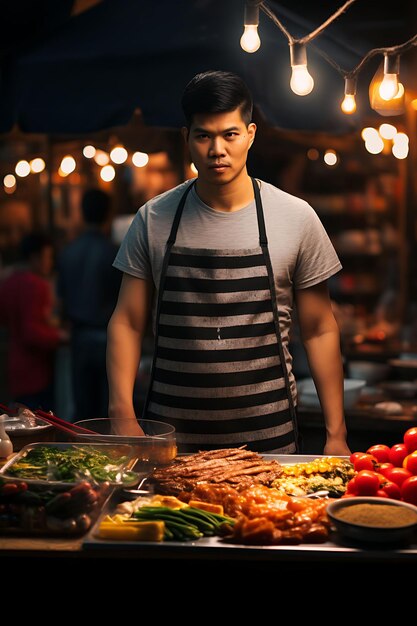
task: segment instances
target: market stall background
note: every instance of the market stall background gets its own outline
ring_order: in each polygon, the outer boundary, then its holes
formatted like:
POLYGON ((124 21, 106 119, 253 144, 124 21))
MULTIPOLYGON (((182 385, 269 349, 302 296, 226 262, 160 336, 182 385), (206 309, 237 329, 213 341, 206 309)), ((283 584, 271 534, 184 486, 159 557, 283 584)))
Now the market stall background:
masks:
MULTIPOLYGON (((58 247, 77 233, 81 227, 80 198, 85 187, 97 185, 111 193, 114 214, 118 219, 117 239, 141 203, 194 175, 179 130, 183 122, 179 100, 185 85, 196 72, 217 68, 240 72, 253 92, 258 135, 248 160, 250 173, 308 200, 317 211, 342 258, 344 269, 331 284, 332 297, 338 306, 342 332, 350 339, 371 325, 382 295, 393 290, 396 300, 390 311, 396 315, 395 323, 417 337, 417 329, 409 328, 413 301, 417 299, 417 258, 414 253, 416 189, 413 173, 416 163, 416 112, 409 103, 417 96, 416 47, 401 56, 400 76, 407 92, 407 112, 396 117, 382 117, 369 107, 368 87, 383 58, 381 54, 370 60, 359 74, 356 114, 348 116, 339 110, 345 85, 342 76, 318 54, 317 47, 346 70, 354 68, 371 48, 401 44, 417 33, 416 4, 401 0, 393 7, 357 0, 308 47, 309 68, 315 80, 315 90, 305 98, 296 96, 289 87, 291 68, 288 42, 273 22, 261 11, 259 30, 262 42, 259 52, 247 55, 238 44, 243 30, 244 0, 214 0, 142 2, 135 0, 44 0, 36 3, 24 1, 4 6, 0 50, 2 60, 0 114, 0 177, 13 173, 17 160, 43 157, 46 169, 17 180, 15 188, 1 190, 0 233, 9 227, 8 218, 26 220, 21 229, 34 226, 52 229, 58 247), (364 125, 378 127, 383 121, 392 123, 410 136, 409 157, 400 161, 393 156, 388 142, 382 154, 368 154, 360 134, 364 125), (114 178, 105 181, 101 176, 103 168, 82 154, 87 143, 107 153, 117 145, 123 145, 130 155, 127 162, 113 166, 114 178), (63 159, 70 154, 75 159, 76 169, 64 177, 59 170, 63 159), (135 150, 146 154, 148 161, 143 168, 131 163, 135 150), (337 165, 331 167, 322 160, 329 149, 337 155, 337 165)), ((335 0, 313 3, 303 0, 266 3, 296 38, 311 32, 344 3, 335 0)), ((65 416, 66 396, 59 406, 61 416, 65 416)), ((3 388, 0 399, 8 400, 3 388)))
MULTIPOLYGON (((288 41, 271 20, 261 13, 259 30, 262 40, 261 49, 255 54, 244 54, 239 44, 243 22, 244 2, 240 0, 221 2, 215 0, 138 2, 134 0, 66 0, 59 3, 44 0, 36 3, 21 1, 2 7, 2 97, 0 105, 0 131, 7 132, 15 125, 27 132, 53 132, 82 133, 128 123, 135 108, 140 107, 147 125, 175 127, 182 124, 179 102, 184 85, 199 71, 218 68, 240 72, 253 90, 255 102, 271 126, 306 130, 345 131, 358 123, 341 113, 339 106, 344 86, 342 78, 315 50, 316 46, 347 70, 352 69, 371 48, 400 44, 415 34, 416 16, 415 4, 404 0, 384 6, 358 0, 319 36, 308 49, 310 71, 315 76, 316 88, 309 98, 298 98, 288 87, 290 72, 288 41)), ((269 2, 268 6, 275 12, 294 36, 302 36, 313 30, 344 3, 332 1, 317 2, 269 2)), ((381 61, 380 57, 371 60, 360 76, 358 118, 370 113, 366 87, 381 61)), ((413 68, 416 56, 413 51, 402 57, 401 72, 408 89, 417 89, 413 68)))

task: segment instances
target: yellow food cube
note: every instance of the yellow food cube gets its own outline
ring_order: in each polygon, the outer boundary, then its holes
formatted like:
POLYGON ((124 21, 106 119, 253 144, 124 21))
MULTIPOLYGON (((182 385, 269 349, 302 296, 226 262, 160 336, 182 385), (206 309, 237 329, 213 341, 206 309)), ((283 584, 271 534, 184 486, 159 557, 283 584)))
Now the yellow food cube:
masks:
POLYGON ((165 523, 162 521, 136 522, 125 522, 122 524, 116 524, 103 521, 99 527, 97 536, 101 539, 108 539, 134 541, 162 541, 164 537, 165 527, 165 523))

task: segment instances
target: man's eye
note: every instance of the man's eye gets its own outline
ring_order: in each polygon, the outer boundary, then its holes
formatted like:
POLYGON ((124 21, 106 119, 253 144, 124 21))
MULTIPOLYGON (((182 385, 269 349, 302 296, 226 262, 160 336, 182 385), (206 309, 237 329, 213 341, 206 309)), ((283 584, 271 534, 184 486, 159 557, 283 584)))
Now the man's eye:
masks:
POLYGON ((230 133, 226 133, 226 137, 231 138, 237 137, 238 135, 238 133, 236 132, 228 132, 230 133))
POLYGON ((195 137, 198 139, 204 139, 208 137, 208 135, 206 134, 199 134, 195 137))

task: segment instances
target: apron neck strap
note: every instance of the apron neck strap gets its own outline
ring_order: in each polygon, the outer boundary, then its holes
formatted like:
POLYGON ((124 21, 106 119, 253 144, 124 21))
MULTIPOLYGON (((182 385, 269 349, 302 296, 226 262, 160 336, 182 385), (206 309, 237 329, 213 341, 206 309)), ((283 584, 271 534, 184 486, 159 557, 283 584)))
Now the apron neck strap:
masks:
POLYGON ((268 242, 266 232, 263 209, 259 187, 256 179, 252 177, 251 179, 252 181, 254 192, 256 207, 258 224, 260 245, 263 246, 267 246, 268 242))
POLYGON ((197 179, 194 179, 191 183, 187 188, 183 194, 178 205, 174 218, 172 225, 171 231, 169 237, 167 241, 167 244, 170 248, 175 242, 179 224, 185 204, 188 195, 191 189, 196 183, 197 179))
MULTIPOLYGON (((267 246, 268 243, 267 238, 262 204, 259 187, 255 178, 251 178, 253 186, 255 199, 259 234, 260 246, 267 246)), ((180 221, 187 197, 192 188, 198 179, 194 179, 189 185, 183 194, 181 198, 175 214, 167 244, 170 248, 174 244, 176 239, 178 228, 180 221)))

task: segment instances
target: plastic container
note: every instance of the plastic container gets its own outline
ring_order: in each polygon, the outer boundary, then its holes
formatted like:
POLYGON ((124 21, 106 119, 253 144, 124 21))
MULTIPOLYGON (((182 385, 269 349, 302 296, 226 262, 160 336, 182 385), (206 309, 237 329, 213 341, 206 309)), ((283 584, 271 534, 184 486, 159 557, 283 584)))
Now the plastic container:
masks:
POLYGON ((80 481, 88 481, 94 484, 102 482, 108 483, 113 487, 122 487, 133 486, 139 482, 140 475, 132 471, 136 458, 132 446, 118 443, 108 444, 94 444, 39 442, 24 447, 0 468, 0 477, 5 476, 10 478, 23 480, 29 484, 39 485, 73 487, 80 481), (42 455, 42 464, 37 458, 31 461, 31 468, 25 472, 25 467, 20 467, 18 476, 14 473, 18 465, 26 459, 30 460, 30 454, 33 450, 39 454, 48 449, 54 449, 69 455, 61 459, 46 460, 42 455), (109 460, 106 465, 99 463, 90 464, 89 459, 96 452, 103 453, 109 460), (81 465, 78 460, 70 457, 72 451, 86 453, 81 465), (35 473, 32 468, 37 465, 40 470, 35 473), (70 472, 65 468, 70 467, 70 472))
POLYGON ((113 491, 109 483, 93 484, 86 481, 80 481, 71 485, 55 483, 51 484, 44 481, 27 481, 0 475, 0 535, 47 536, 74 536, 81 535, 88 531, 97 518, 105 501, 113 491))
POLYGON ((97 434, 77 434, 73 439, 78 442, 89 442, 127 444, 131 446, 137 459, 135 470, 141 472, 151 471, 156 467, 168 464, 177 456, 177 450, 175 432, 175 428, 167 423, 154 420, 137 420, 137 425, 129 419, 122 419, 98 418, 74 422, 78 425, 95 432, 97 434), (144 434, 139 434, 140 430, 135 434, 138 425, 144 434))

